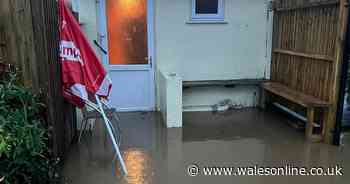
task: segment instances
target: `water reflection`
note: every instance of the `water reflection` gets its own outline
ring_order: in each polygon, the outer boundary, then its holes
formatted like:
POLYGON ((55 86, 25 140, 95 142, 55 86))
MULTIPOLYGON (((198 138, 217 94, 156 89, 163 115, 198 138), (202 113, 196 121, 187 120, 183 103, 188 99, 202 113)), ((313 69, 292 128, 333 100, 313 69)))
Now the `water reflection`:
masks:
POLYGON ((348 173, 341 177, 207 177, 203 176, 189 177, 185 170, 189 164, 196 164, 200 166, 260 166, 279 167, 287 164, 300 167, 327 167, 341 164, 345 173, 349 168, 350 159, 349 137, 344 137, 344 144, 341 148, 324 144, 313 144, 305 142, 303 132, 296 131, 287 124, 287 120, 276 113, 262 112, 254 109, 238 111, 225 115, 215 115, 208 113, 184 113, 184 127, 180 129, 166 129, 162 122, 158 122, 160 115, 156 113, 152 113, 144 115, 137 113, 121 114, 121 127, 123 131, 123 141, 121 147, 129 174, 126 178, 121 174, 118 160, 112 162, 114 155, 109 139, 105 136, 103 124, 97 124, 92 136, 87 136, 83 143, 74 146, 65 163, 63 174, 68 184, 120 183, 125 184, 170 184, 193 183, 207 184, 226 183, 272 184, 287 183, 347 184, 350 179, 348 173))
MULTIPOLYGON (((133 148, 124 151, 124 158, 128 172, 128 175, 124 178, 123 179, 125 183, 130 184, 149 184, 153 183, 152 180, 153 173, 152 165, 153 165, 151 157, 147 152, 141 149, 133 148)), ((122 175, 120 169, 116 169, 116 175, 120 177, 122 177, 122 175)), ((116 162, 116 168, 120 168, 118 164, 118 162, 116 162)))

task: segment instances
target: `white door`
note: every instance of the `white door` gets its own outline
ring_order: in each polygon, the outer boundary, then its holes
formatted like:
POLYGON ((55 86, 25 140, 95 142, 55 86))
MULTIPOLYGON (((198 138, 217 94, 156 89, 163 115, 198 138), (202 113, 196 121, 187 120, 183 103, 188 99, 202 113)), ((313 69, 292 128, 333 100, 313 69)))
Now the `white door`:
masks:
POLYGON ((121 111, 153 111, 155 108, 155 94, 154 65, 152 64, 153 46, 153 29, 153 13, 152 0, 100 0, 98 8, 99 42, 107 50, 108 54, 103 57, 103 61, 113 82, 113 87, 110 101, 111 105, 121 111))

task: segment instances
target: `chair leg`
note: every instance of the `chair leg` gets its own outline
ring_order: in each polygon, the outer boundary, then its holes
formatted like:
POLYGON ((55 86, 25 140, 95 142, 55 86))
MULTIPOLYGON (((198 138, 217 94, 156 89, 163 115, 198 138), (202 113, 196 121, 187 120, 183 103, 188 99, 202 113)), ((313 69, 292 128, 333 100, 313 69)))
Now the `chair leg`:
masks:
POLYGON ((116 131, 116 137, 118 140, 118 145, 122 144, 121 143, 121 138, 122 132, 120 126, 119 122, 120 123, 118 116, 114 116, 114 117, 116 121, 115 122, 116 128, 115 133, 116 131))
POLYGON ((87 121, 87 119, 83 119, 81 123, 79 136, 78 140, 79 144, 81 142, 81 138, 84 131, 85 131, 87 124, 88 119, 87 121))
POLYGON ((89 125, 88 130, 91 136, 92 134, 92 132, 95 127, 96 123, 96 119, 93 119, 94 122, 90 122, 92 121, 86 123, 89 125))

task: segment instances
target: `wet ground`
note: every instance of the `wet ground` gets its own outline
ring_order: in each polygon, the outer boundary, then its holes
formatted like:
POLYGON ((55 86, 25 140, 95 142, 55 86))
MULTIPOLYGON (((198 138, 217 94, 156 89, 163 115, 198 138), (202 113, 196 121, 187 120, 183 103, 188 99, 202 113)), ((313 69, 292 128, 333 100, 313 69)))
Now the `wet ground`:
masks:
POLYGON ((214 114, 210 112, 198 112, 184 113, 184 127, 180 129, 166 129, 163 124, 159 113, 126 113, 121 115, 122 122, 123 138, 121 146, 129 173, 128 177, 122 177, 118 169, 118 163, 112 162, 113 156, 110 144, 101 126, 97 125, 91 136, 85 136, 81 144, 74 145, 65 163, 63 171, 64 183, 75 184, 168 184, 186 184, 192 183, 207 184, 232 183, 263 184, 280 183, 335 184, 350 183, 350 136, 344 136, 343 146, 338 147, 324 144, 306 143, 303 136, 303 132, 293 128, 286 122, 290 121, 278 113, 260 111, 255 109, 245 109, 247 110, 231 111, 222 114, 214 114), (227 166, 236 167, 251 166, 278 167, 289 165, 304 167, 326 167, 340 165, 343 169, 343 176, 230 176, 203 176, 203 172, 193 178, 187 174, 187 166, 194 164, 200 167, 207 166, 227 166))

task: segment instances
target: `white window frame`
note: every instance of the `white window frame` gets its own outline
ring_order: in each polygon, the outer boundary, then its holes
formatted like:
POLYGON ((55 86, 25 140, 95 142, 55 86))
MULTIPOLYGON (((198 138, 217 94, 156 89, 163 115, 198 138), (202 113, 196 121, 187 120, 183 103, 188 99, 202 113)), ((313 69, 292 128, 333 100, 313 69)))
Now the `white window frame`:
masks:
POLYGON ((192 13, 191 20, 194 21, 224 21, 224 11, 225 7, 224 4, 224 0, 218 0, 218 13, 216 14, 197 14, 196 11, 196 0, 192 0, 192 13))

